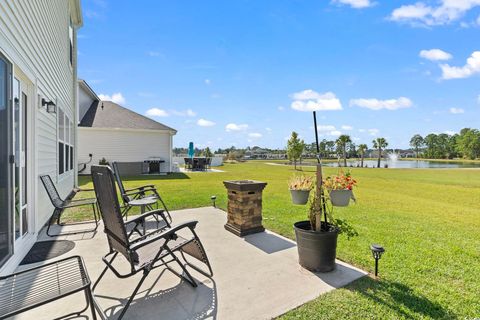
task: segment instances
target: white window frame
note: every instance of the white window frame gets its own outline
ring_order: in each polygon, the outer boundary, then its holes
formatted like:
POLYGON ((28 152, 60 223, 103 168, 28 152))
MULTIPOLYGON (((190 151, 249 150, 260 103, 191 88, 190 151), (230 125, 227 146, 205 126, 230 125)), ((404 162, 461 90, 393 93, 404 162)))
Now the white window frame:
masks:
POLYGON ((68 116, 61 107, 56 107, 58 108, 57 117, 57 125, 58 129, 57 136, 57 162, 58 160, 57 171, 60 178, 72 172, 74 167, 72 166, 73 160, 72 150, 74 150, 73 135, 73 123, 68 116), (60 150, 61 148, 60 143, 62 144, 63 150, 63 168, 60 168, 61 163, 60 154, 61 154, 60 150), (61 134, 62 127, 61 129, 60 119, 63 115, 63 140, 61 134))

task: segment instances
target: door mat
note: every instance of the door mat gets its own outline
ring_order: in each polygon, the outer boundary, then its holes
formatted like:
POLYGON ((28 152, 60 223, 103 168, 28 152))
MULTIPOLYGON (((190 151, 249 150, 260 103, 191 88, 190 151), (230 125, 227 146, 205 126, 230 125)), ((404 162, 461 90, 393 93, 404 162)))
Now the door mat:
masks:
POLYGON ((31 249, 21 262, 20 265, 35 263, 55 258, 70 251, 75 247, 75 243, 73 241, 63 240, 58 240, 56 241, 43 241, 35 243, 31 249))

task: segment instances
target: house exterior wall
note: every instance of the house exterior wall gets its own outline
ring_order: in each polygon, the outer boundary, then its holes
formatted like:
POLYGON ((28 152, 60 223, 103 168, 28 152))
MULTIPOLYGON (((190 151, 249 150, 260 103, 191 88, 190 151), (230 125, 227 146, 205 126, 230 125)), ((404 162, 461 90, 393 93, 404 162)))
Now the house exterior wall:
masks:
POLYGON ((123 162, 138 162, 146 160, 152 157, 159 157, 166 162, 162 166, 162 171, 166 171, 171 172, 171 151, 172 147, 171 140, 171 134, 167 131, 122 129, 106 129, 79 127, 78 158, 79 164, 89 162, 89 154, 93 154, 91 162, 83 173, 90 173, 90 164, 98 164, 103 157, 110 162, 114 161, 123 162))
MULTIPOLYGON (((76 28, 81 22, 80 9, 78 0, 55 1, 45 0, 5 0, 0 2, 0 51, 13 63, 14 77, 28 81, 28 90, 30 94, 28 107, 29 117, 29 159, 28 171, 29 189, 29 210, 34 213, 29 228, 30 234, 36 238, 36 234, 47 221, 53 209, 38 176, 50 173, 62 197, 67 195, 74 185, 76 174, 76 169, 62 176, 58 176, 58 169, 57 114, 47 113, 45 107, 41 107, 41 98, 53 101, 58 108, 62 108, 68 117, 76 124, 77 118, 76 75, 76 28), (73 64, 70 63, 70 42, 69 29, 71 18, 73 22, 73 64)), ((30 249, 26 244, 23 249, 15 246, 14 260, 30 249)), ((72 134, 74 139, 76 135, 75 125, 72 134)))

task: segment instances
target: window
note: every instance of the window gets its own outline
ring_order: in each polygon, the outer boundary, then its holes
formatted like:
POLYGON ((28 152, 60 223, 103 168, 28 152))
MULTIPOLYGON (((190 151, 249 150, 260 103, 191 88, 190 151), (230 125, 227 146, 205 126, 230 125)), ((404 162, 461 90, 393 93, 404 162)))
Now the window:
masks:
POLYGON ((61 108, 58 108, 58 166, 58 171, 60 175, 66 172, 73 170, 73 131, 73 123, 64 112, 61 108))

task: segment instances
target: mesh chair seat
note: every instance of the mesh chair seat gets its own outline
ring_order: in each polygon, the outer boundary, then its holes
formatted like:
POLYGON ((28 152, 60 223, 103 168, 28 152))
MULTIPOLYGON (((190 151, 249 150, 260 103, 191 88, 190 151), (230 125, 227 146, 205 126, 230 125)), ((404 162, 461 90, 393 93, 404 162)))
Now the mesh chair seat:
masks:
POLYGON ((17 273, 4 277, 0 277, 0 320, 4 317, 19 313, 71 294, 84 290, 89 290, 90 280, 80 257, 74 256, 63 260, 17 273))

